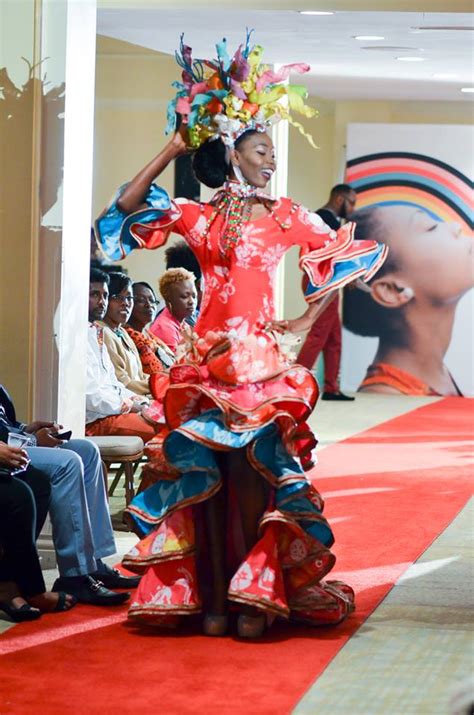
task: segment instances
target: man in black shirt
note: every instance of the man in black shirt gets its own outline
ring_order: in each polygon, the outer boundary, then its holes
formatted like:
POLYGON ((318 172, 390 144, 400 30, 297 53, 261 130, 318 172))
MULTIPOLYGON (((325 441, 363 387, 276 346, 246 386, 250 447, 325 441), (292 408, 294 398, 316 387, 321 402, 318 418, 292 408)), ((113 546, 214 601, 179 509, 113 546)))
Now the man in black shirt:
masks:
MULTIPOLYGON (((339 296, 335 297, 314 323, 309 332, 298 356, 298 363, 311 370, 322 350, 324 358, 324 390, 322 396, 322 400, 350 401, 354 398, 343 394, 339 388, 339 375, 341 355, 342 336, 339 312, 339 296)), ((332 188, 328 202, 321 208, 317 212, 329 227, 337 231, 341 226, 341 221, 350 217, 356 205, 357 195, 349 184, 338 184, 332 188)))

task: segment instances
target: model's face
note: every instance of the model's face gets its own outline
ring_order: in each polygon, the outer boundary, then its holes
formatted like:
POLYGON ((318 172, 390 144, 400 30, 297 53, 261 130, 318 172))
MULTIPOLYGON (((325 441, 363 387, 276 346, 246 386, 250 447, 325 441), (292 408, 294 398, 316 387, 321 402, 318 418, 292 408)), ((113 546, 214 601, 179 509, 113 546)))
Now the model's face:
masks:
POLYGON ((268 135, 261 131, 246 138, 239 144, 238 148, 231 153, 231 159, 233 164, 237 165, 248 183, 259 188, 265 188, 272 176, 276 168, 275 152, 272 141, 268 135))
POLYGON ((128 322, 130 316, 133 308, 133 295, 131 285, 127 285, 119 294, 110 295, 109 299, 109 303, 106 315, 107 318, 113 325, 118 326, 122 325, 128 322))
POLYGON ((461 227, 454 223, 439 222, 431 218, 425 211, 405 206, 379 208, 384 228, 384 240, 393 252, 394 260, 398 267, 396 272, 404 286, 412 288, 416 297, 424 297, 434 303, 440 304, 456 300, 474 284, 473 245, 473 237, 462 233, 461 227))
POLYGON ((107 284, 100 282, 90 283, 89 296, 89 321, 92 322, 103 319, 107 310, 109 293, 107 284))
POLYGON ((170 291, 167 304, 170 311, 177 320, 181 321, 191 316, 196 308, 197 302, 197 295, 194 280, 185 280, 171 284, 170 291))
POLYGON ((133 287, 134 304, 130 319, 139 326, 144 327, 154 319, 156 313, 157 303, 156 298, 151 290, 145 286, 138 285, 133 287))

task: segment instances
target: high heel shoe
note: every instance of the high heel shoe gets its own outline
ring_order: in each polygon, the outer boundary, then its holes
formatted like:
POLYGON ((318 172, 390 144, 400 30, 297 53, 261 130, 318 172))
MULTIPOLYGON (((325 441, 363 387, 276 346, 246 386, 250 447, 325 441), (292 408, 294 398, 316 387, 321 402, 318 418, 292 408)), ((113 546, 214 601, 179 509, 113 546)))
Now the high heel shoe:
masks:
POLYGON ((11 603, 4 601, 0 601, 0 610, 4 611, 12 621, 17 623, 27 621, 36 620, 41 617, 41 611, 33 607, 26 603, 17 608, 11 603))
POLYGON ((227 614, 223 615, 206 614, 203 621, 203 633, 208 636, 220 637, 225 635, 227 631, 228 627, 228 618, 227 614))
POLYGON ((266 615, 263 613, 254 616, 250 616, 246 614, 240 614, 237 623, 237 632, 239 637, 245 639, 253 639, 261 637, 265 629, 266 623, 266 615))

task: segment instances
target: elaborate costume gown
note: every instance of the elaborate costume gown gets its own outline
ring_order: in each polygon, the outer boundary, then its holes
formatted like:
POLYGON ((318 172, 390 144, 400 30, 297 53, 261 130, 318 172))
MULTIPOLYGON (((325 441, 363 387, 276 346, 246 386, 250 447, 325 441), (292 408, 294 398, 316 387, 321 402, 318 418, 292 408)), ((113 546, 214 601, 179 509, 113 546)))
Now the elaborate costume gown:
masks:
POLYGON ((163 395, 163 378, 155 385, 151 376, 152 392, 163 403, 166 430, 149 444, 150 467, 157 481, 135 498, 128 510, 146 537, 124 558, 124 565, 133 571, 145 573, 130 609, 130 617, 165 623, 177 615, 200 611, 203 581, 196 575, 195 532, 200 520, 196 506, 219 491, 223 479, 215 453, 244 448, 249 464, 269 483, 271 496, 260 525, 259 540, 246 554, 230 494, 227 546, 231 573, 228 600, 249 604, 270 613, 314 624, 339 623, 353 608, 354 592, 341 582, 322 581, 334 564, 332 531, 323 515, 323 500, 303 472, 311 466, 316 439, 306 423, 318 397, 317 384, 308 370, 291 362, 283 346, 284 340, 264 329, 267 323, 275 318, 273 284, 278 263, 292 246, 300 246, 300 265, 309 278, 306 297, 310 303, 359 276, 368 280, 383 262, 386 248, 371 241, 353 241, 353 226, 349 223, 335 233, 317 215, 285 198, 267 203, 271 210, 264 217, 244 223, 239 241, 224 242, 224 216, 216 209, 223 194, 207 204, 180 199, 171 202, 164 191, 153 185, 146 200, 150 208, 125 216, 114 203, 97 221, 97 232, 107 255, 119 260, 134 248, 156 249, 164 244, 171 232, 180 234, 193 250, 202 268, 205 290, 194 337, 187 339, 177 364, 170 369, 169 385, 163 395))

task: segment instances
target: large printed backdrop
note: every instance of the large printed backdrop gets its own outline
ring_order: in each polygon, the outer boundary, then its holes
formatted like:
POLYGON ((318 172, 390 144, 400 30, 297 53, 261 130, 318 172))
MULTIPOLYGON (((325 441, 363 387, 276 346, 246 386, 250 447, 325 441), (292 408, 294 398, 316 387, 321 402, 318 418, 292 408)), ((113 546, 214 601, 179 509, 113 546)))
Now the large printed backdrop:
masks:
MULTIPOLYGON (((397 206, 404 212, 422 210, 431 220, 445 224, 443 231, 455 225, 464 242, 469 237, 472 247, 473 185, 473 164, 474 130, 468 126, 440 125, 352 124, 348 126, 346 180, 358 193, 357 210, 381 206, 388 217, 397 206)), ((473 353, 474 337, 474 292, 471 288, 462 298, 457 305, 452 336, 445 358, 445 363, 464 394, 474 395, 473 353)), ((377 350, 378 337, 362 337, 344 329, 343 336, 342 383, 344 388, 354 390, 358 388, 377 350)), ((442 269, 447 277, 457 270, 447 250, 442 269)), ((472 256, 466 255, 466 261, 472 260, 472 256)), ((423 264, 418 269, 423 272, 423 264)))

